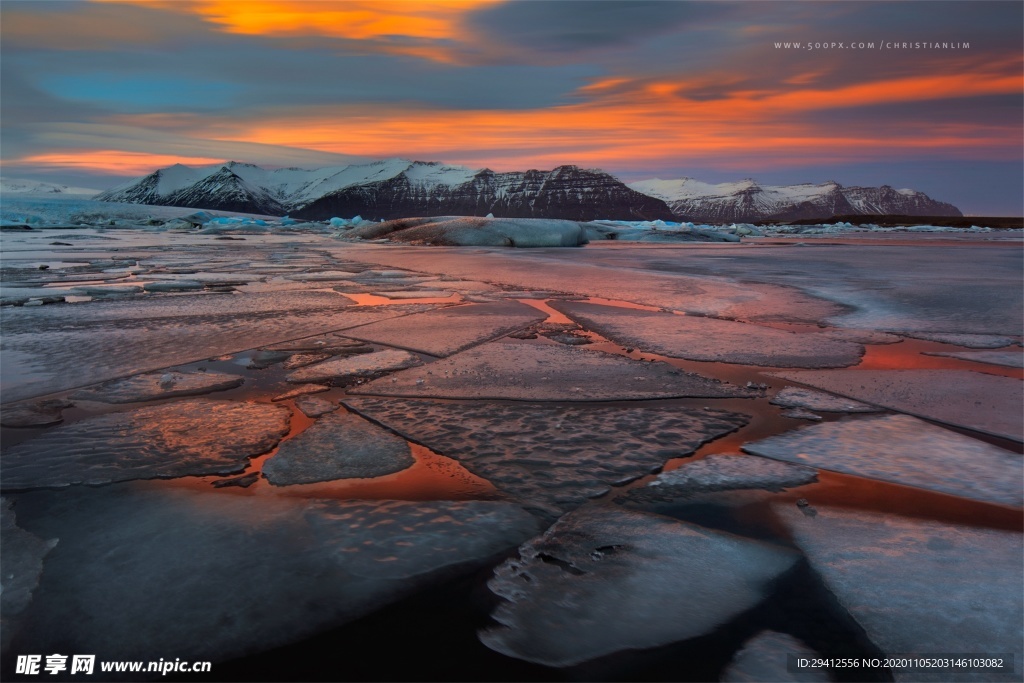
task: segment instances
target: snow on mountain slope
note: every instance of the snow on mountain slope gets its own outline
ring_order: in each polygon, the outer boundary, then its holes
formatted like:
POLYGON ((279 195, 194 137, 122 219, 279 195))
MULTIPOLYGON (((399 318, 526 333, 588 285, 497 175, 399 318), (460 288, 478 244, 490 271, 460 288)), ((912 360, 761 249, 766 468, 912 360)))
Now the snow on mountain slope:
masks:
POLYGON ((857 214, 883 214, 957 216, 961 215, 957 207, 933 200, 923 193, 907 189, 895 190, 889 186, 873 187, 845 187, 833 181, 817 184, 803 184, 784 186, 759 185, 756 181, 748 179, 732 183, 710 184, 686 178, 671 180, 655 179, 631 183, 628 187, 665 201, 677 217, 689 220, 730 221, 793 220, 857 214))
POLYGON ((5 193, 35 194, 95 195, 98 190, 32 180, 13 179, 1 178, 0 183, 0 192, 5 193))

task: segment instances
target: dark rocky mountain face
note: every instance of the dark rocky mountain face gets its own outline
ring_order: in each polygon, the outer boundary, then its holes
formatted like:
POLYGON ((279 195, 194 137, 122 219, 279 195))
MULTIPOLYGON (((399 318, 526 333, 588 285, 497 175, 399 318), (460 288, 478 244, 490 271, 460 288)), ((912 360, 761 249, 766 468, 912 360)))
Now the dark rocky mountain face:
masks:
POLYGON ((286 212, 285 207, 265 190, 251 186, 229 169, 224 168, 196 183, 173 194, 171 200, 173 206, 198 207, 215 210, 273 215, 282 215, 286 212))
POLYGON ((158 170, 126 189, 106 191, 95 198, 102 201, 187 207, 234 212, 273 215, 283 215, 286 211, 284 206, 265 189, 250 185, 225 165, 215 172, 188 186, 167 195, 160 195, 159 186, 164 170, 158 170))
POLYGON ((572 220, 618 219, 625 220, 672 220, 672 212, 663 201, 636 192, 606 173, 563 165, 551 171, 536 171, 498 173, 485 169, 474 175, 470 181, 461 184, 425 186, 411 182, 404 174, 382 181, 343 189, 323 196, 294 211, 294 217, 320 220, 334 216, 360 215, 374 219, 392 219, 415 216, 461 215, 476 216, 556 218, 572 220))

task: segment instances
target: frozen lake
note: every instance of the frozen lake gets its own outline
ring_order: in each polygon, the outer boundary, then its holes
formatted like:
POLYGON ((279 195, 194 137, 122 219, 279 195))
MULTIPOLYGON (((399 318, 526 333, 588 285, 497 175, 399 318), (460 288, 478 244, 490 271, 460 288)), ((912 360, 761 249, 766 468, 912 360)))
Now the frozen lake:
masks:
MULTIPOLYGON (((341 655, 349 679, 728 680, 742 668, 795 651, 856 657, 936 653, 1011 653, 1015 669, 969 673, 970 680, 1019 680, 1023 663, 1021 581, 1022 291, 1024 255, 1020 232, 914 232, 751 237, 729 242, 644 243, 605 240, 574 248, 429 247, 347 240, 339 226, 260 225, 261 218, 189 224, 191 210, 76 202, 5 204, 0 245, 0 379, 3 450, 3 677, 12 679, 13 654, 75 651, 113 659, 201 659, 215 662, 210 680, 274 680, 300 678, 336 680, 341 655), (385 663, 372 654, 397 637, 408 654, 385 663), (951 587, 977 583, 969 597, 951 587)), ((862 680, 920 679, 909 673, 864 668, 862 680)))

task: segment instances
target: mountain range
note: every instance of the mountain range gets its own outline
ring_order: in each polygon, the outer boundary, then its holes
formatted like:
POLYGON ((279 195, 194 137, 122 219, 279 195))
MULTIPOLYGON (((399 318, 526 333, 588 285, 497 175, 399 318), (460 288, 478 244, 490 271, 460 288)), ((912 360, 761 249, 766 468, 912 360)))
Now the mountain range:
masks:
POLYGON ((762 186, 751 180, 713 185, 690 179, 640 181, 627 185, 605 171, 561 165, 550 171, 497 172, 431 162, 390 159, 367 164, 315 169, 288 168, 271 170, 239 162, 195 168, 177 164, 103 192, 94 198, 103 201, 166 205, 294 217, 312 220, 359 215, 375 220, 422 216, 451 215, 558 218, 572 220, 688 220, 698 222, 722 222, 824 218, 843 214, 887 214, 961 216, 959 209, 913 190, 882 187, 844 187, 835 182, 786 186, 762 186))

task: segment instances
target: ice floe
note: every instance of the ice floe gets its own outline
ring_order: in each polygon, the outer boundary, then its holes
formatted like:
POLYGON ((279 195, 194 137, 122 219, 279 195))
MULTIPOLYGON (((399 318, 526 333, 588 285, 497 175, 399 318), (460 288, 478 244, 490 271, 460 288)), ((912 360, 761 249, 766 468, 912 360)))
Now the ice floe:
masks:
POLYGON ((74 391, 70 397, 74 400, 89 400, 110 403, 129 403, 184 396, 198 395, 235 388, 242 385, 245 380, 241 376, 212 371, 196 372, 158 371, 121 379, 111 380, 96 386, 74 391))
POLYGON ((420 367, 409 369, 350 390, 354 394, 437 398, 596 401, 650 399, 680 397, 756 397, 760 392, 679 370, 667 364, 637 361, 597 351, 562 346, 509 342, 490 342, 420 367))
POLYGON ((1024 367, 1024 349, 1019 348, 1015 350, 999 351, 977 351, 955 352, 925 352, 926 355, 955 358, 975 362, 1018 368, 1024 367))
POLYGON ((280 446, 277 453, 264 463, 263 474, 273 485, 301 484, 349 478, 371 478, 404 470, 414 463, 406 441, 353 414, 341 412, 322 416, 309 428, 280 446))
POLYGON ((498 502, 311 500, 287 497, 254 498, 162 486, 129 485, 21 495, 18 502, 19 523, 42 538, 61 538, 59 555, 51 551, 42 580, 24 617, 20 642, 30 651, 95 653, 98 660, 177 658, 219 662, 298 641, 347 622, 438 581, 483 565, 536 533, 535 520, 514 505, 498 502))
POLYGON ((62 411, 74 405, 71 401, 63 399, 42 399, 37 401, 5 405, 0 412, 0 425, 8 427, 40 427, 59 423, 63 420, 62 411))
POLYGON ((1018 342, 1016 338, 1005 336, 984 334, 908 331, 901 334, 919 339, 978 349, 991 349, 1005 347, 1018 342))
POLYGON ((706 493, 747 489, 759 489, 776 492, 818 481, 815 470, 802 466, 795 466, 779 462, 746 456, 714 454, 660 474, 644 486, 630 490, 624 498, 631 501, 656 502, 682 500, 706 493))
POLYGON ((803 408, 825 412, 866 413, 871 412, 880 412, 881 408, 811 389, 787 386, 781 390, 771 399, 770 403, 788 408, 803 408))
POLYGON ((1017 454, 906 415, 894 415, 825 423, 744 444, 742 448, 746 452, 775 459, 999 504, 1021 506, 1024 500, 1021 482, 1024 477, 1024 460, 1017 454))
POLYGON ((289 412, 284 406, 203 399, 187 399, 176 402, 89 417, 67 425, 61 425, 5 450, 0 459, 3 469, 3 490, 67 486, 73 484, 98 484, 135 479, 178 477, 192 475, 229 474, 244 470, 249 458, 269 451, 287 431, 289 412))
POLYGON ((304 394, 297 397, 295 401, 295 406, 305 415, 311 418, 315 418, 337 410, 339 406, 336 402, 332 402, 324 399, 307 394, 304 394))
POLYGON ((564 516, 544 534, 520 547, 519 556, 498 567, 488 587, 507 601, 497 607, 491 616, 501 625, 481 632, 479 637, 489 648, 510 656, 550 666, 574 665, 622 650, 649 648, 704 635, 762 601, 770 591, 770 583, 794 564, 798 556, 790 550, 659 516, 602 506, 588 506, 564 516))
POLYGON ((329 360, 300 368, 287 376, 287 381, 293 383, 315 383, 319 382, 341 384, 360 378, 369 378, 384 373, 411 367, 422 362, 415 355, 403 350, 388 349, 380 351, 329 360))
POLYGON ((579 246, 587 243, 586 233, 579 222, 565 220, 525 218, 484 218, 444 216, 433 218, 413 218, 388 221, 367 226, 359 226, 345 233, 345 239, 385 239, 389 241, 435 245, 460 246, 555 247, 579 246))
POLYGON ((1024 399, 1021 382, 1016 379, 963 370, 854 370, 774 372, 770 375, 901 412, 1018 441, 1024 441, 1020 416, 1024 413, 1024 399))
POLYGON ((289 390, 273 397, 270 401, 277 402, 287 400, 301 396, 329 391, 329 387, 319 384, 304 384, 289 390))
POLYGON ((546 315, 531 306, 517 302, 509 301, 484 304, 475 304, 438 309, 399 319, 370 324, 346 332, 346 336, 355 339, 413 350, 436 356, 446 356, 479 343, 495 338, 545 319, 546 315))
POLYGON ((879 513, 819 506, 813 518, 788 505, 773 506, 815 571, 876 646, 887 655, 934 657, 942 653, 984 657, 997 654, 1013 656, 1013 672, 916 669, 896 667, 891 670, 897 681, 1019 681, 1024 663, 1024 616, 1020 589, 1024 579, 1022 568, 1022 537, 1018 532, 959 525, 879 513))

